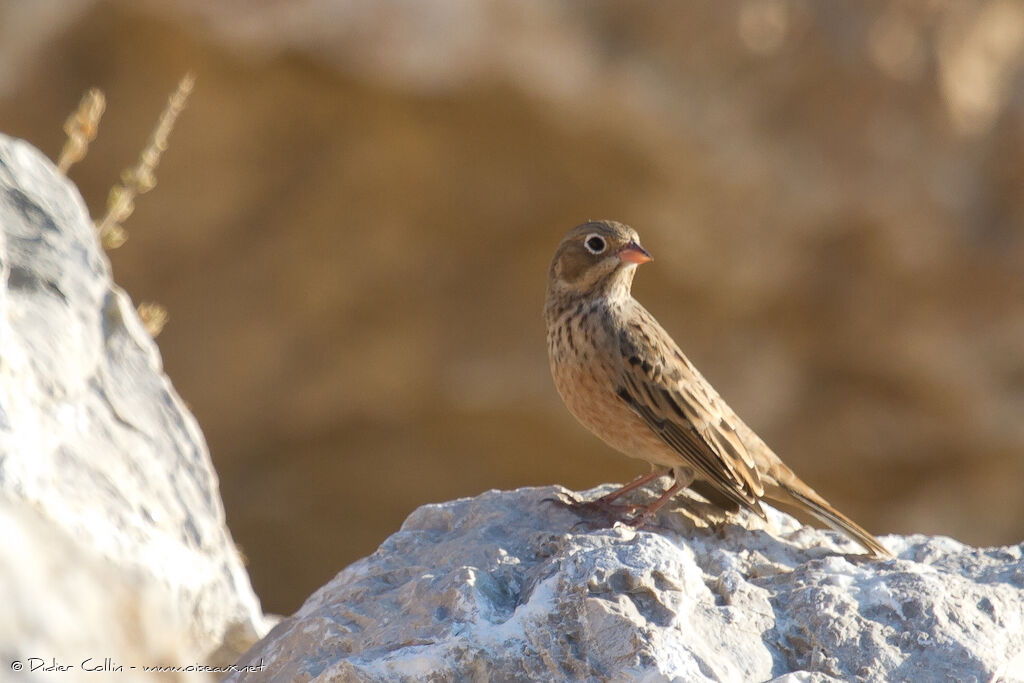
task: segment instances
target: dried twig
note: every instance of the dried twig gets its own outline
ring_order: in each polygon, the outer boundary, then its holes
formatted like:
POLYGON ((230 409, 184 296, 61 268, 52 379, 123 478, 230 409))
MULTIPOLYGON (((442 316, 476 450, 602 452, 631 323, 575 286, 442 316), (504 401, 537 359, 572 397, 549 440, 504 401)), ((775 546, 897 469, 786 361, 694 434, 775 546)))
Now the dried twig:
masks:
POLYGON ((107 200, 107 213, 96 225, 101 240, 105 248, 112 249, 122 246, 128 235, 121 225, 133 213, 135 197, 152 189, 156 184, 155 172, 162 154, 167 148, 167 140, 177 118, 183 110, 195 83, 195 77, 190 72, 180 82, 177 89, 171 96, 136 166, 127 170, 122 174, 121 183, 112 188, 107 200))
POLYGON ((152 338, 156 338, 160 333, 168 321, 169 317, 167 310, 162 305, 152 302, 143 302, 137 308, 137 313, 145 328, 152 338))
POLYGON ((66 121, 63 128, 68 137, 61 151, 57 164, 59 172, 66 174, 71 166, 85 157, 89 144, 97 135, 99 122, 105 110, 105 96, 101 90, 93 88, 88 90, 81 100, 77 109, 66 121))

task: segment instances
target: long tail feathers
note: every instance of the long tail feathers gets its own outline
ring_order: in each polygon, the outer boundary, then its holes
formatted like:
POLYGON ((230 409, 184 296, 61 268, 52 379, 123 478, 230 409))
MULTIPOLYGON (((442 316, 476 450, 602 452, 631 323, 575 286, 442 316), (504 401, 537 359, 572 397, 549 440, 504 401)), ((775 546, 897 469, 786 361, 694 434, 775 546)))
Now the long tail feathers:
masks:
POLYGON ((874 556, 885 559, 894 557, 893 553, 884 546, 871 534, 847 517, 832 507, 825 501, 816 496, 812 497, 788 487, 782 487, 785 492, 804 509, 816 518, 835 530, 847 535, 865 548, 874 556))

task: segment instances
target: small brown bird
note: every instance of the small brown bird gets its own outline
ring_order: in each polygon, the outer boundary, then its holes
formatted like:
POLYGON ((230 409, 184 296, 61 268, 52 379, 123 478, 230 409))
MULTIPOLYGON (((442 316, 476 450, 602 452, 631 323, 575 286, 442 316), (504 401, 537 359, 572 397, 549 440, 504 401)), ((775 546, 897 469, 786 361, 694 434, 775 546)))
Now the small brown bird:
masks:
POLYGON ((632 228, 614 221, 594 221, 571 229, 557 248, 549 270, 545 310, 550 367, 558 391, 570 412, 588 429, 619 452, 651 463, 653 471, 596 501, 596 505, 614 509, 613 500, 671 471, 675 483, 630 521, 640 527, 679 490, 694 484, 706 498, 724 508, 744 507, 765 518, 762 499, 784 509, 802 510, 854 539, 876 557, 892 556, 873 536, 829 504, 790 470, 779 457, 735 415, 650 313, 631 296, 631 285, 637 266, 652 260, 632 228))

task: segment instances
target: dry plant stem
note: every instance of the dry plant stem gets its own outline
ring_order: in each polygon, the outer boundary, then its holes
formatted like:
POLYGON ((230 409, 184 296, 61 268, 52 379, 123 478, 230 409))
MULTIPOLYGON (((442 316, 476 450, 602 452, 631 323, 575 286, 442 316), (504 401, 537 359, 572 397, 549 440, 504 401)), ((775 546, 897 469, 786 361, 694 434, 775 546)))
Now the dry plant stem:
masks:
POLYGON ((143 302, 137 308, 137 312, 145 328, 152 338, 156 338, 161 332, 168 321, 169 317, 167 310, 162 305, 152 302, 143 302))
POLYGON ((152 189, 156 184, 155 172, 162 154, 167 149, 169 135, 178 117, 183 110, 195 83, 195 77, 189 72, 181 81, 176 90, 171 96, 136 166, 125 171, 122 175, 120 184, 113 187, 108 197, 106 214, 97 224, 97 231, 105 248, 112 249, 121 246, 128 237, 121 224, 133 213, 135 197, 152 189))
POLYGON ((58 170, 65 175, 72 165, 83 159, 87 152, 89 143, 97 136, 99 122, 105 110, 105 96, 101 90, 94 88, 88 90, 81 100, 77 109, 66 121, 63 128, 68 137, 62 149, 57 164, 58 170))

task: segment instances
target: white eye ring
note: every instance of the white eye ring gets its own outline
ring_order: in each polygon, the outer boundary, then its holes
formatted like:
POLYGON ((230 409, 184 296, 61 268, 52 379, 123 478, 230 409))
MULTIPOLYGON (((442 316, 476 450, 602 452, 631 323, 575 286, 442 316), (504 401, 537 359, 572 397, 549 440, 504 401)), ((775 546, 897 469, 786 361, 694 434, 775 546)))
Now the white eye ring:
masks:
POLYGON ((584 245, 589 252, 596 255, 602 253, 606 248, 606 240, 601 236, 595 233, 591 233, 584 239, 584 245))

